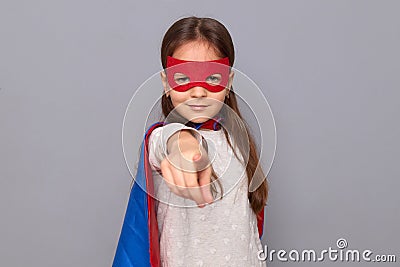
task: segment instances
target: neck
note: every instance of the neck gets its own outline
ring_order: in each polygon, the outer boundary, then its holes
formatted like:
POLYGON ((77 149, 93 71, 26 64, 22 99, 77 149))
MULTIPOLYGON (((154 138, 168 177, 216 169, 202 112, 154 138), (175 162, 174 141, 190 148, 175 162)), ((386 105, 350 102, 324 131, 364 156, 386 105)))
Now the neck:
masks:
POLYGON ((217 116, 213 117, 215 118, 211 118, 201 123, 196 123, 190 121, 185 125, 190 126, 198 130, 210 130, 217 131, 221 129, 221 124, 222 118, 217 116))

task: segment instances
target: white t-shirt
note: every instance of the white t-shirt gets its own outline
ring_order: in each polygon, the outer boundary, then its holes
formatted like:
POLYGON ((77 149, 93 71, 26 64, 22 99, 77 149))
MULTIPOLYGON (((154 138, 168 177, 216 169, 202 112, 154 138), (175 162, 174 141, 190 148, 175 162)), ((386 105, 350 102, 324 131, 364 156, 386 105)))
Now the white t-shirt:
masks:
MULTIPOLYGON (((179 123, 172 123, 154 129, 149 139, 149 161, 153 169, 153 175, 155 186, 155 195, 159 201, 157 209, 157 217, 160 235, 160 254, 162 266, 174 267, 181 266, 266 266, 265 261, 260 261, 257 256, 258 252, 263 249, 258 232, 256 215, 252 210, 247 196, 248 188, 245 168, 241 162, 236 158, 227 142, 223 131, 201 130, 196 130, 179 123), (159 172, 161 160, 165 157, 167 140, 172 134, 182 129, 189 129, 195 131, 200 141, 202 135, 208 143, 208 154, 214 169, 223 187, 223 198, 201 208, 197 207, 194 201, 180 197, 170 191, 159 172)), ((216 185, 217 190, 220 191, 220 187, 216 185)))

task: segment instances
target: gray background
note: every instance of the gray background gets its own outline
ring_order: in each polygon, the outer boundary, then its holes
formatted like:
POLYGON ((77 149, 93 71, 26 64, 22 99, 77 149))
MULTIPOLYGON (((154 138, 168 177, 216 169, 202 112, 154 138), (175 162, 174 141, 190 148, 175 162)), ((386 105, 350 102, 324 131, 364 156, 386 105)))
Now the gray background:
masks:
MULTIPOLYGON (((159 50, 163 34, 177 18, 191 15, 215 17, 224 23, 232 34, 237 52, 235 67, 247 74, 258 84, 266 95, 275 117, 278 143, 275 160, 270 173, 270 196, 266 211, 266 229, 263 241, 271 249, 314 249, 318 251, 334 247, 338 237, 346 238, 351 249, 370 249, 376 254, 396 254, 399 262, 400 253, 399 170, 400 129, 399 74, 400 20, 398 14, 400 3, 396 1, 239 1, 98 1, 91 0, 69 1, 64 0, 12 1, 3 0, 0 4, 0 196, 0 266, 111 266, 128 197, 131 178, 123 157, 121 142, 122 122, 127 103, 141 83, 160 69, 159 50)), ((325 261, 324 266, 345 266, 351 263, 325 261)), ((268 266, 287 266, 274 260, 268 266)), ((371 264, 367 266, 395 266, 395 264, 371 264)), ((310 263, 292 263, 297 266, 314 265, 310 263)))

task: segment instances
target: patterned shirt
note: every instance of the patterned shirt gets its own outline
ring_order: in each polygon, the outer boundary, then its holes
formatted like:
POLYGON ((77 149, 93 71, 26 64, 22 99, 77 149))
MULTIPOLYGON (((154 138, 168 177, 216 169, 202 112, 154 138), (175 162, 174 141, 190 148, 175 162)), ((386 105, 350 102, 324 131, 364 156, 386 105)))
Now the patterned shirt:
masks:
MULTIPOLYGON (((171 123, 161 127, 156 128, 152 133, 149 140, 149 160, 152 167, 155 186, 155 196, 159 201, 157 209, 157 215, 160 237, 160 254, 162 265, 167 267, 186 266, 266 266, 266 262, 258 259, 258 251, 262 250, 262 245, 258 233, 256 214, 252 210, 247 196, 248 188, 245 166, 236 158, 226 140, 223 130, 214 131, 210 130, 197 130, 178 123, 171 123), (205 139, 208 147, 208 155, 214 170, 223 187, 223 198, 217 200, 203 208, 199 208, 194 201, 178 196, 170 191, 160 173, 160 163, 166 154, 166 142, 170 136, 181 129, 190 129, 195 133, 198 140, 205 139)), ((221 197, 219 185, 215 185, 221 197)))

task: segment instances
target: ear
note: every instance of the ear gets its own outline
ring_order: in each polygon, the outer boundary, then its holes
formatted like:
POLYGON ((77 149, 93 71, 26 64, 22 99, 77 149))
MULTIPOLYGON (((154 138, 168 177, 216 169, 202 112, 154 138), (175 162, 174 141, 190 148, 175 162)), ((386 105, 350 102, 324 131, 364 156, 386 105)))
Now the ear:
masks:
POLYGON ((160 73, 162 84, 163 84, 164 92, 168 98, 169 95, 169 89, 170 91, 169 86, 167 80, 167 78, 164 70, 163 69, 160 73))
POLYGON ((231 70, 229 76, 229 78, 227 86, 227 92, 228 90, 227 95, 228 96, 231 89, 231 88, 233 81, 234 76, 234 72, 235 71, 231 70))

